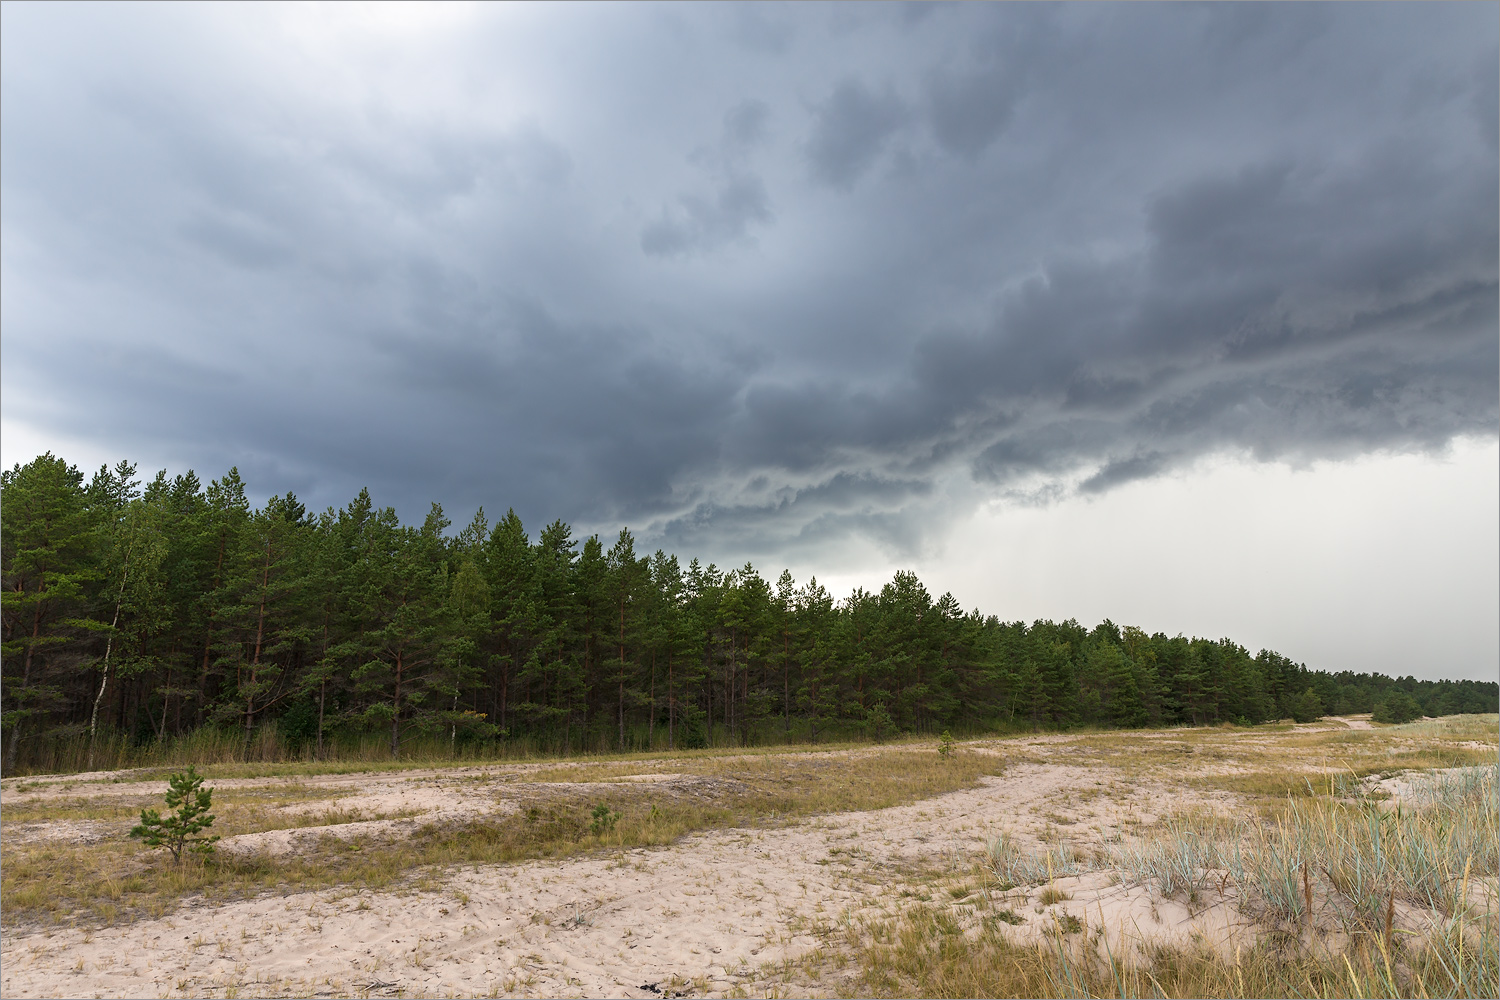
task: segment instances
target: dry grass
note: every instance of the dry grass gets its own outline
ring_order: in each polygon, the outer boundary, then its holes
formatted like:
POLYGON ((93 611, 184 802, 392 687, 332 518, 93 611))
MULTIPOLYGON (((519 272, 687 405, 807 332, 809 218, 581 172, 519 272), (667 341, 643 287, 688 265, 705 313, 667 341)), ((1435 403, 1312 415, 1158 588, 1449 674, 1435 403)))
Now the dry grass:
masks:
MULTIPOLYGON (((1480 716, 1349 733, 1287 733, 1299 752, 1333 749, 1353 767, 1342 774, 1262 771, 1205 777, 1197 782, 1278 803, 1264 824, 1199 812, 1169 817, 1138 843, 1088 852, 1063 840, 1030 850, 1001 837, 986 862, 992 890, 1039 885, 1042 907, 1063 899, 1053 879, 1107 869, 1129 884, 1148 884, 1162 896, 1193 899, 1209 885, 1233 885, 1239 909, 1260 928, 1258 942, 1229 956, 1203 945, 1148 949, 1143 962, 1112 954, 1101 929, 1053 921, 1043 940, 1023 943, 1010 931, 1011 911, 977 918, 954 904, 916 906, 900 916, 849 929, 845 946, 856 953, 858 974, 845 985, 850 995, 960 997, 991 996, 1405 997, 1500 996, 1500 775, 1495 752, 1453 743, 1496 742, 1496 718, 1480 716), (1366 796, 1360 777, 1419 769, 1443 772, 1413 786, 1405 801, 1395 804, 1366 796), (1392 926, 1396 903, 1431 916, 1422 932, 1392 926)), ((1157 758, 1184 750, 1118 736, 1087 738, 1092 750, 1110 753, 1130 771, 1154 770, 1157 758)), ((1236 755, 1262 758, 1276 748, 1238 745, 1236 755)))
MULTIPOLYGON (((912 803, 975 785, 1019 762, 1090 767, 1088 786, 1038 803, 1054 835, 1072 838, 1035 848, 1019 840, 1001 843, 983 864, 939 859, 913 866, 893 886, 890 861, 865 865, 875 846, 840 840, 826 860, 906 908, 896 915, 827 926, 823 949, 788 963, 788 981, 860 995, 989 996, 1492 996, 1498 993, 1496 914, 1484 908, 1500 896, 1495 715, 1366 730, 1208 729, 984 740, 947 762, 933 744, 639 754, 492 764, 435 772, 444 782, 516 804, 516 813, 420 827, 400 842, 327 837, 306 852, 281 857, 231 856, 177 866, 122 837, 141 805, 158 803, 125 785, 114 796, 74 779, 7 779, 5 823, 85 820, 115 824, 121 836, 95 845, 4 841, 0 902, 6 924, 105 924, 165 914, 191 895, 215 901, 330 887, 393 892, 437 888, 460 867, 665 846, 699 830, 772 827, 814 816, 912 803), (1201 889, 1208 870, 1234 880, 1244 914, 1269 931, 1234 957, 1196 946, 1157 949, 1138 962, 1112 956, 1086 920, 1054 911, 1044 916, 993 897, 998 886, 1037 885, 1028 898, 1062 904, 1068 875, 1104 869, 1130 885, 1181 898, 1201 889), (1170 801, 1182 790, 1234 811, 1174 812, 1127 840, 1097 836, 1077 819, 1080 806, 1105 808, 1145 789, 1170 801), (1399 803, 1371 798, 1364 778, 1490 764, 1480 777, 1455 776, 1399 803), (1440 918, 1422 940, 1389 931, 1383 919, 1395 900, 1440 918), (1309 887, 1322 939, 1343 941, 1336 953, 1302 946, 1309 887), (599 805, 619 815, 607 830, 591 822, 599 805), (622 780, 641 774, 673 775, 666 783, 622 780), (40 787, 49 793, 18 802, 13 793, 40 787), (1045 925, 1040 944, 1017 941, 1045 925)), ((224 835, 375 818, 355 811, 288 814, 280 806, 346 794, 317 784, 321 774, 435 769, 430 762, 212 763, 211 778, 288 779, 269 787, 228 788, 214 796, 224 835)), ((165 778, 164 769, 116 776, 124 782, 165 778)))
POLYGON ((1263 944, 1228 959, 1207 948, 1155 949, 1147 963, 1127 963, 1100 952, 1088 935, 1060 927, 1045 941, 1030 946, 1014 943, 997 920, 969 930, 950 913, 926 907, 899 919, 860 928, 849 935, 858 960, 858 975, 846 984, 845 995, 887 997, 1165 997, 1248 998, 1288 996, 1331 997, 1494 997, 1498 986, 1494 956, 1500 944, 1492 930, 1481 944, 1485 950, 1463 949, 1450 941, 1435 949, 1397 957, 1375 945, 1360 942, 1336 958, 1263 944))
MULTIPOLYGON (((217 902, 269 892, 287 893, 347 884, 376 890, 425 885, 445 867, 564 857, 614 848, 663 846, 697 830, 763 826, 821 814, 901 805, 974 785, 1004 768, 1004 761, 992 755, 960 754, 945 762, 933 750, 894 748, 874 753, 698 753, 674 759, 653 758, 655 771, 693 776, 696 780, 669 785, 617 783, 603 789, 591 783, 642 770, 612 760, 538 771, 506 784, 503 791, 522 806, 516 814, 419 828, 413 837, 395 844, 370 837, 343 840, 327 836, 316 849, 278 858, 219 855, 207 861, 176 864, 124 839, 139 807, 157 800, 136 796, 91 801, 75 798, 24 804, 24 820, 88 818, 116 821, 120 838, 99 844, 4 844, 0 907, 7 924, 56 921, 102 924, 168 912, 183 898, 196 894, 217 902), (620 816, 602 836, 591 831, 592 809, 602 803, 620 816)), ((283 813, 275 806, 330 793, 294 783, 270 789, 227 790, 215 795, 216 832, 224 836, 378 818, 386 814, 283 813)))

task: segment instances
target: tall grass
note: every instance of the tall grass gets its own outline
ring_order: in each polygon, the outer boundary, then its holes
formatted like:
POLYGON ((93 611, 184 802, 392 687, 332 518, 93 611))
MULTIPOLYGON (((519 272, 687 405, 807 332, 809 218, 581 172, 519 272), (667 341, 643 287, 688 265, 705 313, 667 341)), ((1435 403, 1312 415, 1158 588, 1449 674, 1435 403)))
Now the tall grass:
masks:
MULTIPOLYGON (((20 745, 16 765, 5 776, 78 773, 86 771, 250 763, 416 763, 477 762, 668 752, 668 732, 664 720, 655 726, 637 725, 628 728, 623 748, 615 730, 511 736, 501 740, 466 740, 444 731, 410 732, 402 741, 399 756, 392 756, 388 731, 364 732, 333 731, 326 735, 320 755, 313 740, 287 739, 273 719, 256 727, 248 744, 242 729, 205 726, 185 734, 139 743, 123 731, 102 727, 92 745, 87 732, 77 728, 29 738, 20 745)), ((794 723, 789 734, 779 725, 761 725, 746 733, 733 733, 721 725, 715 726, 712 740, 705 750, 760 749, 810 745, 817 747, 873 742, 861 727, 826 728, 814 735, 805 724, 794 723)), ((960 739, 981 734, 963 730, 960 739)))
POLYGON ((1129 963, 1086 936, 1023 946, 991 922, 966 935, 919 911, 879 929, 862 945, 866 984, 876 993, 914 992, 937 996, 1498 996, 1500 984, 1500 765, 1440 772, 1416 783, 1406 800, 1393 803, 1335 795, 1358 784, 1330 782, 1326 791, 1288 799, 1273 822, 1248 825, 1214 817, 1177 816, 1141 843, 1086 853, 1064 842, 1026 850, 1005 836, 992 844, 986 867, 1003 889, 1093 871, 1112 870, 1128 883, 1147 884, 1162 895, 1190 897, 1211 883, 1237 887, 1237 905, 1264 933, 1233 961, 1207 948, 1155 949, 1146 963, 1129 963), (1425 914, 1425 930, 1404 929, 1393 919, 1397 903, 1425 914))
MULTIPOLYGON (((411 762, 477 762, 565 756, 564 741, 520 736, 502 741, 470 742, 451 740, 447 734, 415 734, 402 741, 400 756, 393 759, 388 733, 340 733, 326 738, 320 755, 311 741, 284 739, 273 720, 256 728, 248 744, 241 730, 226 730, 208 726, 182 735, 138 744, 123 732, 102 728, 93 743, 93 770, 107 770, 243 763, 381 763, 396 760, 411 762)), ((29 740, 20 753, 13 775, 63 774, 89 771, 90 741, 86 732, 29 740)))
POLYGON ((1288 799, 1275 823, 1245 827, 1220 820, 1184 817, 1170 819, 1144 843, 1089 855, 1063 842, 1039 850, 1021 851, 1005 836, 993 844, 988 864, 997 881, 1014 885, 1036 883, 1045 878, 1116 868, 1130 881, 1153 884, 1167 896, 1202 889, 1211 873, 1225 874, 1269 914, 1282 920, 1304 921, 1311 894, 1325 913, 1352 929, 1380 916, 1393 899, 1450 916, 1468 911, 1467 880, 1500 878, 1500 766, 1460 768, 1417 783, 1410 801, 1393 804, 1325 795, 1288 799))
POLYGON ((1057 877, 1066 877, 1100 869, 1107 856, 1096 854, 1091 856, 1065 839, 1053 844, 1044 845, 1039 849, 1024 849, 1014 842, 1008 832, 991 844, 989 863, 991 871, 1003 889, 1049 881, 1057 877))
MULTIPOLYGON (((1369 926, 1395 899, 1452 917, 1466 913, 1468 880, 1500 877, 1500 765, 1441 774, 1423 784, 1411 801, 1394 804, 1320 797, 1290 801, 1276 826, 1253 828, 1250 846, 1238 855, 1239 870, 1231 869, 1237 882, 1255 887, 1274 912, 1287 918, 1302 918, 1308 886, 1313 886, 1332 914, 1349 928, 1369 926), (1302 886, 1300 901, 1287 888, 1299 875, 1302 886)), ((1219 867, 1228 867, 1221 852, 1219 867)))
POLYGON ((1492 927, 1477 947, 1461 947, 1452 935, 1437 935, 1436 946, 1411 955, 1396 955, 1378 946, 1356 946, 1335 957, 1263 943, 1237 952, 1232 958, 1200 945, 1153 948, 1146 962, 1128 961, 1104 951, 1089 936, 1057 934, 1031 944, 1018 944, 992 923, 971 934, 949 915, 925 908, 900 919, 858 929, 859 996, 984 997, 1191 997, 1214 998, 1310 997, 1388 998, 1494 997, 1500 982, 1495 970, 1498 941, 1492 927))

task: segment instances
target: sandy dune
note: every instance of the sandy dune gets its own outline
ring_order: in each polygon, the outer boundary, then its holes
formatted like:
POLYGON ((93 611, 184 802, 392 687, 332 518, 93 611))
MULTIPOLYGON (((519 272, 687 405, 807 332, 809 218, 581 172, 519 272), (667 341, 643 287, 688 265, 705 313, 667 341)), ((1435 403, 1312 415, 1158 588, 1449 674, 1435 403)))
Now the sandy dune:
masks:
MULTIPOLYGON (((214 906, 189 903, 170 917, 96 931, 56 930, 7 935, 2 983, 6 996, 141 996, 395 993, 409 995, 656 996, 649 986, 689 994, 805 992, 814 984, 787 982, 777 966, 817 948, 824 933, 841 922, 895 913, 907 898, 899 894, 914 867, 965 866, 1000 833, 1033 843, 1062 821, 1088 839, 1112 837, 1183 802, 1150 782, 1088 795, 1104 782, 1094 770, 1070 765, 1019 764, 979 787, 908 806, 832 816, 781 829, 723 831, 690 837, 669 849, 613 851, 581 860, 526 863, 451 874, 441 891, 374 895, 341 889, 214 906)), ((337 776, 352 794, 295 806, 298 810, 424 808, 423 821, 452 814, 451 775, 432 772, 429 785, 407 772, 389 778, 337 776)), ((1144 915, 1156 927, 1223 932, 1223 914, 1166 913, 1102 885, 1098 889, 1029 917, 1040 928, 1053 910, 1085 910, 1105 904, 1122 927, 1144 915)), ((299 837, 327 832, 315 827, 256 835, 263 850, 294 847, 299 837)), ((687 775, 623 775, 630 781, 677 781, 687 775)), ((504 809, 506 803, 484 800, 484 809, 504 809)))

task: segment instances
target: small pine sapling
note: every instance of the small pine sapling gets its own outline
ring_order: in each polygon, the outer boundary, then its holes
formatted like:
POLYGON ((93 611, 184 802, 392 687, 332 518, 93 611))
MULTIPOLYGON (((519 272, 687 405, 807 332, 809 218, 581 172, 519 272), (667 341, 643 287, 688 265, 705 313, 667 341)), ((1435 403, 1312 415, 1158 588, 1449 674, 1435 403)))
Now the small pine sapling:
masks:
POLYGON ((941 757, 945 760, 949 760, 954 756, 956 747, 954 739, 949 731, 946 730, 941 733, 938 751, 941 757))
POLYGON ((147 847, 167 847, 176 862, 180 863, 184 849, 204 855, 212 853, 219 835, 198 836, 214 823, 215 817, 210 813, 212 789, 202 789, 203 776, 198 775, 193 766, 186 773, 174 774, 169 779, 169 789, 165 796, 165 805, 176 812, 164 818, 154 809, 142 809, 141 823, 130 831, 131 838, 141 838, 147 847))
POLYGON ((589 828, 591 833, 597 837, 601 837, 612 831, 620 816, 618 812, 611 810, 607 804, 600 803, 592 810, 592 821, 589 828))

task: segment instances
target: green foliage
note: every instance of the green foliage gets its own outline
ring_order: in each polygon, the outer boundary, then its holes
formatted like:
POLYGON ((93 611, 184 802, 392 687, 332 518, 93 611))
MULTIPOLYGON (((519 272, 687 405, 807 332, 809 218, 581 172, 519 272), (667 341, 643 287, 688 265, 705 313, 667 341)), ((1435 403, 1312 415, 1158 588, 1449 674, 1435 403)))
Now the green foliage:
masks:
POLYGON ((318 705, 310 699, 304 699, 295 703, 279 718, 277 727, 279 736, 293 746, 299 748, 316 738, 318 723, 318 705))
POLYGON ((1321 700, 1313 689, 1309 687, 1300 695, 1293 699, 1290 706, 1292 718, 1298 723, 1309 723, 1323 717, 1324 712, 1321 700))
POLYGON ((945 760, 951 759, 956 752, 956 748, 954 739, 949 731, 945 730, 941 733, 938 751, 941 757, 945 760))
POLYGON ((482 510, 457 533, 437 504, 419 525, 407 525, 363 491, 344 508, 313 515, 290 493, 254 506, 236 469, 204 486, 193 473, 140 485, 129 462, 101 469, 90 482, 60 459, 47 455, 3 473, 3 635, 0 722, 5 773, 58 766, 83 739, 82 768, 122 737, 143 753, 208 734, 247 761, 294 755, 323 758, 380 736, 392 758, 442 744, 453 758, 541 750, 559 753, 667 749, 1004 729, 1244 724, 1382 709, 1431 715, 1495 711, 1500 685, 1318 672, 1270 650, 1252 653, 1228 639, 1172 637, 1106 621, 1089 630, 1075 621, 1004 622, 929 593, 915 574, 903 570, 877 591, 858 590, 839 601, 814 579, 799 587, 787 571, 772 581, 750 564, 728 571, 662 553, 639 554, 627 529, 609 547, 557 520, 530 538, 513 510, 492 526, 482 510))
POLYGON ((592 811, 589 832, 596 837, 601 837, 612 831, 620 817, 620 813, 611 809, 607 804, 601 803, 596 805, 592 811))
POLYGON ((701 713, 695 713, 686 717, 678 726, 676 734, 676 746, 684 749, 702 749, 708 746, 706 730, 701 713))
POLYGON ((1381 723, 1398 724, 1412 721, 1422 716, 1422 710, 1415 700, 1404 691, 1395 691, 1384 700, 1375 705, 1372 715, 1373 720, 1381 723))
POLYGON ((171 775, 165 799, 166 808, 177 810, 164 819, 156 809, 142 809, 141 823, 130 830, 130 837, 141 839, 148 848, 165 847, 180 864, 184 850, 204 855, 211 854, 219 835, 200 836, 216 819, 210 812, 213 789, 202 789, 204 779, 191 766, 188 771, 171 775))

